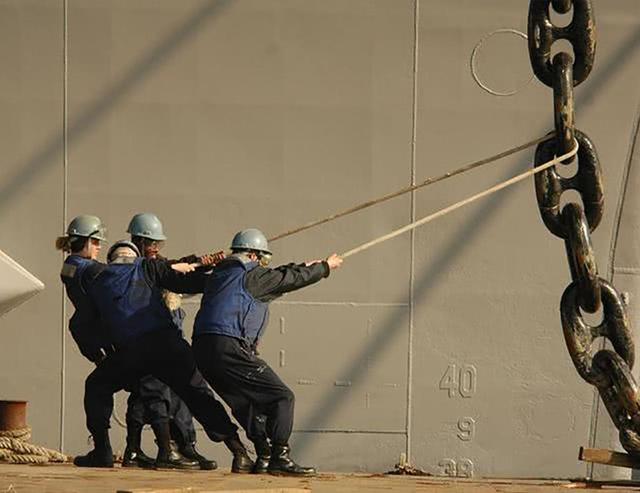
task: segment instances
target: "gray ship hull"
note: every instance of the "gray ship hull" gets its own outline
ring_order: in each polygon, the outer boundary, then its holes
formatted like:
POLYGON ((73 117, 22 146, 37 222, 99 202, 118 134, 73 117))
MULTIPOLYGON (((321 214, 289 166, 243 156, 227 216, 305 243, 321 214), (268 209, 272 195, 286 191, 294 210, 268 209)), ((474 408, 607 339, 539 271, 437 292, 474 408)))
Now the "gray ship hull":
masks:
MULTIPOLYGON (((76 454, 88 448, 82 406, 83 382, 91 367, 76 350, 65 326, 71 311, 58 278, 61 257, 52 244, 73 215, 95 213, 108 225, 110 241, 125 237, 126 223, 135 212, 151 210, 163 220, 169 239, 164 252, 170 256, 224 248, 238 229, 255 226, 274 234, 544 135, 553 128, 551 91, 532 77, 525 42, 516 35, 498 33, 483 44, 477 58, 477 77, 494 91, 517 91, 512 97, 496 97, 479 88, 469 69, 472 50, 483 37, 500 28, 526 30, 528 0, 238 0, 234 1, 6 0, 0 2, 1 37, 0 111, 2 162, 0 169, 0 247, 44 282, 46 291, 2 319, 0 398, 30 400, 29 418, 35 442, 76 454)), ((559 318, 559 299, 570 278, 562 241, 551 235, 540 220, 532 181, 526 181, 350 259, 326 281, 275 302, 261 352, 296 393, 295 458, 326 471, 387 471, 405 454, 412 464, 439 476, 582 477, 591 471, 576 459, 580 445, 619 449, 618 439, 591 386, 579 379, 566 349, 559 318)), ((630 316, 636 333, 640 326, 638 273, 640 268, 638 119, 640 99, 640 5, 637 0, 595 1, 599 48, 592 76, 576 89, 576 123, 594 140, 603 166, 606 207, 602 223, 592 237, 601 275, 612 275, 619 289, 629 293, 630 316)), ((303 261, 345 251, 529 168, 534 150, 273 244, 274 262, 303 261)), ((113 443, 123 449, 125 396, 120 394, 112 425, 113 443)), ((228 467, 227 452, 200 433, 200 448, 228 467)), ((191 326, 198 300, 185 300, 191 326)), ((613 478, 619 472, 599 467, 594 474, 613 478)))

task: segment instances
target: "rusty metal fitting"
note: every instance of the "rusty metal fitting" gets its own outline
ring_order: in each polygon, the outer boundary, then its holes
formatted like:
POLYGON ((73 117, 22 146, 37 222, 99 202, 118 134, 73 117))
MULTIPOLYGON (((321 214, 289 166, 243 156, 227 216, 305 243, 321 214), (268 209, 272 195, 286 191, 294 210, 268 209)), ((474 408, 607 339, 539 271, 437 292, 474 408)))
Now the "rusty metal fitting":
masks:
POLYGON ((26 417, 27 407, 27 401, 0 400, 0 431, 6 431, 23 429, 27 427, 26 417))

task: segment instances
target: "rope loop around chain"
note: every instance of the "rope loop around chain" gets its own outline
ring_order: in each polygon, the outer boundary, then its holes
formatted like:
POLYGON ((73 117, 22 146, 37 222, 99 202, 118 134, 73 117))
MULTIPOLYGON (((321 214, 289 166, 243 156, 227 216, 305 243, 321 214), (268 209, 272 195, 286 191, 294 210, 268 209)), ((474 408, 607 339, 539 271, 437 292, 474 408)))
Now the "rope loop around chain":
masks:
POLYGON ((625 307, 621 297, 612 285, 600 277, 599 284, 601 288, 601 301, 603 309, 603 320, 598 326, 590 326, 585 320, 580 310, 578 298, 579 294, 578 284, 574 282, 567 287, 561 298, 560 308, 563 331, 569 353, 576 369, 583 379, 599 388, 607 385, 609 377, 601 372, 599 367, 594 367, 592 352, 595 339, 601 337, 606 337, 611 343, 615 351, 619 355, 629 368, 632 368, 635 360, 635 348, 626 313, 625 307))
POLYGON ((573 202, 568 204, 563 208, 561 216, 562 222, 568 233, 565 243, 572 279, 578 285, 578 300, 580 308, 590 313, 594 313, 601 308, 601 291, 596 260, 590 237, 588 224, 582 207, 578 204, 573 202))
MULTIPOLYGON (((578 170, 575 175, 569 178, 562 177, 557 171, 555 166, 537 174, 534 179, 539 210, 544 223, 553 234, 563 239, 567 239, 568 232, 561 219, 560 200, 563 193, 568 190, 575 190, 581 195, 590 233, 598 226, 602 217, 604 206, 604 199, 600 163, 595 147, 589 137, 575 129, 575 138, 579 144, 578 159, 578 170)), ((547 141, 540 144, 536 147, 534 166, 547 162, 557 154, 555 141, 547 141)))
POLYGON ((561 39, 567 39, 572 45, 575 57, 573 68, 573 85, 577 86, 587 78, 593 67, 596 48, 595 20, 591 0, 572 0, 572 2, 561 0, 554 1, 554 8, 564 14, 570 9, 562 12, 570 2, 573 8, 573 19, 567 27, 558 27, 553 25, 550 15, 550 7, 552 0, 531 0, 528 18, 528 40, 530 60, 534 73, 540 81, 549 87, 553 87, 553 73, 551 61, 551 47, 554 42, 561 39))

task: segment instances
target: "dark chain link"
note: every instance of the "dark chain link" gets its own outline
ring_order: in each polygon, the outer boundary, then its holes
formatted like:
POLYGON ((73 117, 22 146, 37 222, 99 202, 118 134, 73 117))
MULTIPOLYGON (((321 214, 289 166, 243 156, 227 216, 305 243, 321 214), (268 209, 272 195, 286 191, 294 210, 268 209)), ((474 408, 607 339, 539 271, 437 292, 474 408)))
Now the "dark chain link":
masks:
MULTIPOLYGON (((556 151, 561 155, 566 154, 573 148, 574 140, 574 108, 573 85, 573 61, 570 55, 565 52, 561 52, 554 57, 552 66, 553 72, 554 114, 556 138, 559 147, 556 151)), ((573 157, 566 164, 573 161, 573 157)))
MULTIPOLYGON (((575 138, 579 145, 578 156, 578 172, 570 178, 563 178, 553 166, 535 175, 536 192, 540 211, 543 220, 548 229, 555 235, 563 239, 568 238, 568 232, 561 220, 560 200, 563 193, 570 189, 578 192, 581 196, 590 233, 598 226, 602 217, 604 205, 602 182, 599 159, 592 141, 583 133, 578 130, 574 129, 575 138)), ((552 159, 561 153, 556 150, 559 145, 557 140, 549 140, 538 145, 535 152, 535 160, 536 166, 552 159)))
POLYGON ((564 240, 572 278, 578 288, 578 303, 586 312, 595 313, 601 307, 601 287, 587 221, 584 211, 577 203, 569 203, 563 209, 561 219, 563 225, 568 231, 568 237, 564 240))
POLYGON ((635 358, 634 347, 623 303, 614 288, 605 279, 599 279, 599 283, 604 314, 602 322, 596 326, 592 326, 586 323, 582 315, 579 304, 579 285, 574 282, 567 287, 561 299, 561 318, 566 343, 571 357, 580 376, 588 382, 597 386, 603 385, 608 382, 607 377, 599 373, 598 368, 594 369, 592 353, 595 340, 600 337, 607 337, 618 355, 631 367, 635 358))
POLYGON ((594 61, 596 47, 595 22, 591 0, 554 0, 553 7, 560 7, 560 13, 567 13, 573 6, 573 18, 571 23, 564 27, 555 26, 551 21, 550 8, 551 0, 530 0, 530 6, 528 20, 528 39, 529 51, 532 67, 539 80, 549 87, 553 87, 553 68, 551 62, 551 47, 554 42, 560 39, 568 40, 572 45, 575 57, 573 68, 573 77, 575 87, 585 80, 591 71, 594 61))
POLYGON ((528 23, 529 53, 534 72, 540 81, 553 89, 555 138, 539 144, 535 151, 535 167, 569 151, 578 142, 577 173, 569 178, 562 177, 554 167, 537 174, 535 180, 537 201, 543 222, 552 233, 564 240, 572 281, 563 294, 560 305, 562 326, 566 343, 573 363, 581 377, 597 388, 608 412, 618 430, 621 444, 631 454, 640 456, 640 390, 631 372, 635 359, 635 350, 625 306, 620 295, 611 284, 599 276, 590 236, 602 219, 604 203, 601 168, 595 147, 589 137, 575 128, 574 103, 573 91, 575 87, 587 78, 593 66, 596 45, 595 22, 591 0, 530 0, 528 23), (556 27, 551 21, 551 8, 562 14, 573 10, 573 20, 565 27, 556 27), (560 52, 551 59, 551 44, 560 39, 568 40, 572 46, 576 62, 569 53, 560 52), (570 202, 561 209, 561 194, 570 189, 578 191, 583 203, 570 202), (594 313, 602 309, 602 321, 596 326, 590 325, 584 320, 583 312, 594 313), (597 350, 594 345, 605 337, 614 348, 597 350))

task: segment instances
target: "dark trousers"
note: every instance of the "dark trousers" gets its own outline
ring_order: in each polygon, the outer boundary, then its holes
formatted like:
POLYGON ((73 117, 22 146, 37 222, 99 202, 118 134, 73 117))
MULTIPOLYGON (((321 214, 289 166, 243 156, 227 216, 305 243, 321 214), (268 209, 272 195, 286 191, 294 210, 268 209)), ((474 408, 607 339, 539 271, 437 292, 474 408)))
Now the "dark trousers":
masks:
POLYGON ((244 341, 231 337, 208 334, 196 337, 193 341, 193 350, 197 364, 202 374, 216 392, 230 407, 234 416, 245 430, 249 439, 255 443, 263 442, 268 436, 274 444, 286 445, 292 432, 295 399, 293 393, 266 362, 256 356, 244 341))
MULTIPOLYGON (((171 393, 171 399, 170 414, 171 418, 170 423, 171 436, 178 444, 180 448, 187 444, 195 444, 196 440, 196 432, 193 421, 193 417, 189 409, 183 401, 174 392, 169 389, 171 393)), ((201 383, 206 386, 208 392, 213 393, 204 379, 200 374, 201 383)))
MULTIPOLYGON (((137 387, 133 388, 127 402, 127 412, 126 416, 127 428, 138 434, 145 424, 154 424, 170 422, 171 438, 177 442, 180 447, 188 443, 196 442, 196 434, 191 413, 183 401, 165 384, 150 374, 141 379, 137 387)), ((211 392, 205 381, 201 380, 204 392, 211 392)))
POLYGON ((186 404, 195 417, 203 426, 210 439, 220 441, 235 434, 237 429, 230 419, 221 403, 217 401, 206 385, 197 369, 190 346, 181 336, 178 331, 164 330, 146 334, 135 341, 129 346, 120 350, 106 358, 86 379, 84 403, 88 429, 94 436, 109 428, 109 423, 113 408, 113 394, 126 387, 130 388, 141 378, 146 375, 153 375, 171 388, 186 404))

